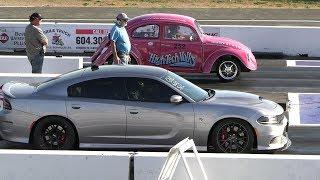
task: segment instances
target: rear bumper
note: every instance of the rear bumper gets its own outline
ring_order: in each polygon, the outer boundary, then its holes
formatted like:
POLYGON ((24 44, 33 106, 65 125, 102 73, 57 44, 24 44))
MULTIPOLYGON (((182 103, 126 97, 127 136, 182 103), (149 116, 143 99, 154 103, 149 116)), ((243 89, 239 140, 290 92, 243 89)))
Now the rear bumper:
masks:
POLYGON ((3 140, 11 141, 12 142, 27 143, 29 142, 30 128, 30 123, 33 123, 29 120, 35 119, 35 116, 29 114, 21 111, 11 110, 9 111, 4 110, 0 111, 0 135, 3 140))

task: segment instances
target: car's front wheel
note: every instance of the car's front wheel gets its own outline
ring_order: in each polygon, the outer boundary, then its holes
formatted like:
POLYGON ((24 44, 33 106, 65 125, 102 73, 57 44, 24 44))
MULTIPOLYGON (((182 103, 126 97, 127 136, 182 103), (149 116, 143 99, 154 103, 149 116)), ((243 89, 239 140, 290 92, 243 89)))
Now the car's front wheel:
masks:
POLYGON ((217 68, 217 74, 220 80, 226 82, 234 81, 235 79, 239 77, 241 70, 239 65, 238 62, 235 61, 230 59, 231 60, 223 60, 218 63, 217 68))
POLYGON ((61 118, 57 117, 50 117, 48 118, 42 119, 36 126, 34 130, 33 137, 33 144, 34 148, 39 149, 53 149, 60 150, 58 149, 65 150, 74 149, 75 147, 76 139, 76 135, 75 130, 74 130, 72 125, 67 121, 61 118))
POLYGON ((208 149, 215 152, 232 153, 247 153, 252 151, 253 150, 254 140, 254 134, 252 129, 250 125, 247 123, 241 120, 237 119, 228 119, 221 122, 215 127, 214 128, 211 135, 211 142, 210 142, 212 149, 208 149))

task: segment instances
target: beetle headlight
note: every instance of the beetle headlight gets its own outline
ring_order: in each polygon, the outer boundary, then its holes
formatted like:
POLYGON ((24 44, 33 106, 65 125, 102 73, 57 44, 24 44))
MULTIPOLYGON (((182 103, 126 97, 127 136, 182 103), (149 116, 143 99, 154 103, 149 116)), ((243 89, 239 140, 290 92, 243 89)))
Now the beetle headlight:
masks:
POLYGON ((264 116, 260 117, 257 121, 259 123, 265 125, 280 124, 280 122, 279 122, 277 117, 275 116, 264 116))

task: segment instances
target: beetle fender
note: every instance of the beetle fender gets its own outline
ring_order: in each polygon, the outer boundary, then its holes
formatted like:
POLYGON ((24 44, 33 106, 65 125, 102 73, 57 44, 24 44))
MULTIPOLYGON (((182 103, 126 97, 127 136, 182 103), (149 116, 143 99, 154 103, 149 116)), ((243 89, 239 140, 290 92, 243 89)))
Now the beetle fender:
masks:
POLYGON ((246 60, 244 59, 242 59, 246 57, 246 55, 242 53, 244 52, 238 52, 236 51, 232 48, 227 48, 229 49, 225 49, 218 51, 217 51, 209 55, 207 59, 205 61, 202 67, 203 73, 210 73, 214 64, 219 60, 219 58, 223 57, 224 56, 233 56, 237 58, 241 63, 242 64, 244 65, 246 60))

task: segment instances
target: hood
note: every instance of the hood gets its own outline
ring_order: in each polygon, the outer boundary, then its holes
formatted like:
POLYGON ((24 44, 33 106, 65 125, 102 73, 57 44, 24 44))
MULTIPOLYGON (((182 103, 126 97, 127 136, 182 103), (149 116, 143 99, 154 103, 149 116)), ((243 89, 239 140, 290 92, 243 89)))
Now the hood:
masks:
POLYGON ((235 40, 229 38, 223 37, 214 36, 204 35, 204 43, 209 44, 215 44, 222 45, 230 47, 236 48, 247 51, 251 51, 248 47, 241 43, 235 40))
POLYGON ((13 82, 9 82, 9 83, 4 84, 2 88, 3 93, 8 96, 12 98, 23 98, 28 96, 36 92, 36 87, 28 84, 26 83, 13 82))
POLYGON ((231 105, 242 106, 247 106, 261 108, 271 109, 275 109, 278 105, 276 103, 271 101, 265 100, 257 95, 249 93, 235 91, 219 90, 215 90, 215 96, 209 100, 208 99, 208 103, 218 103, 231 105))

